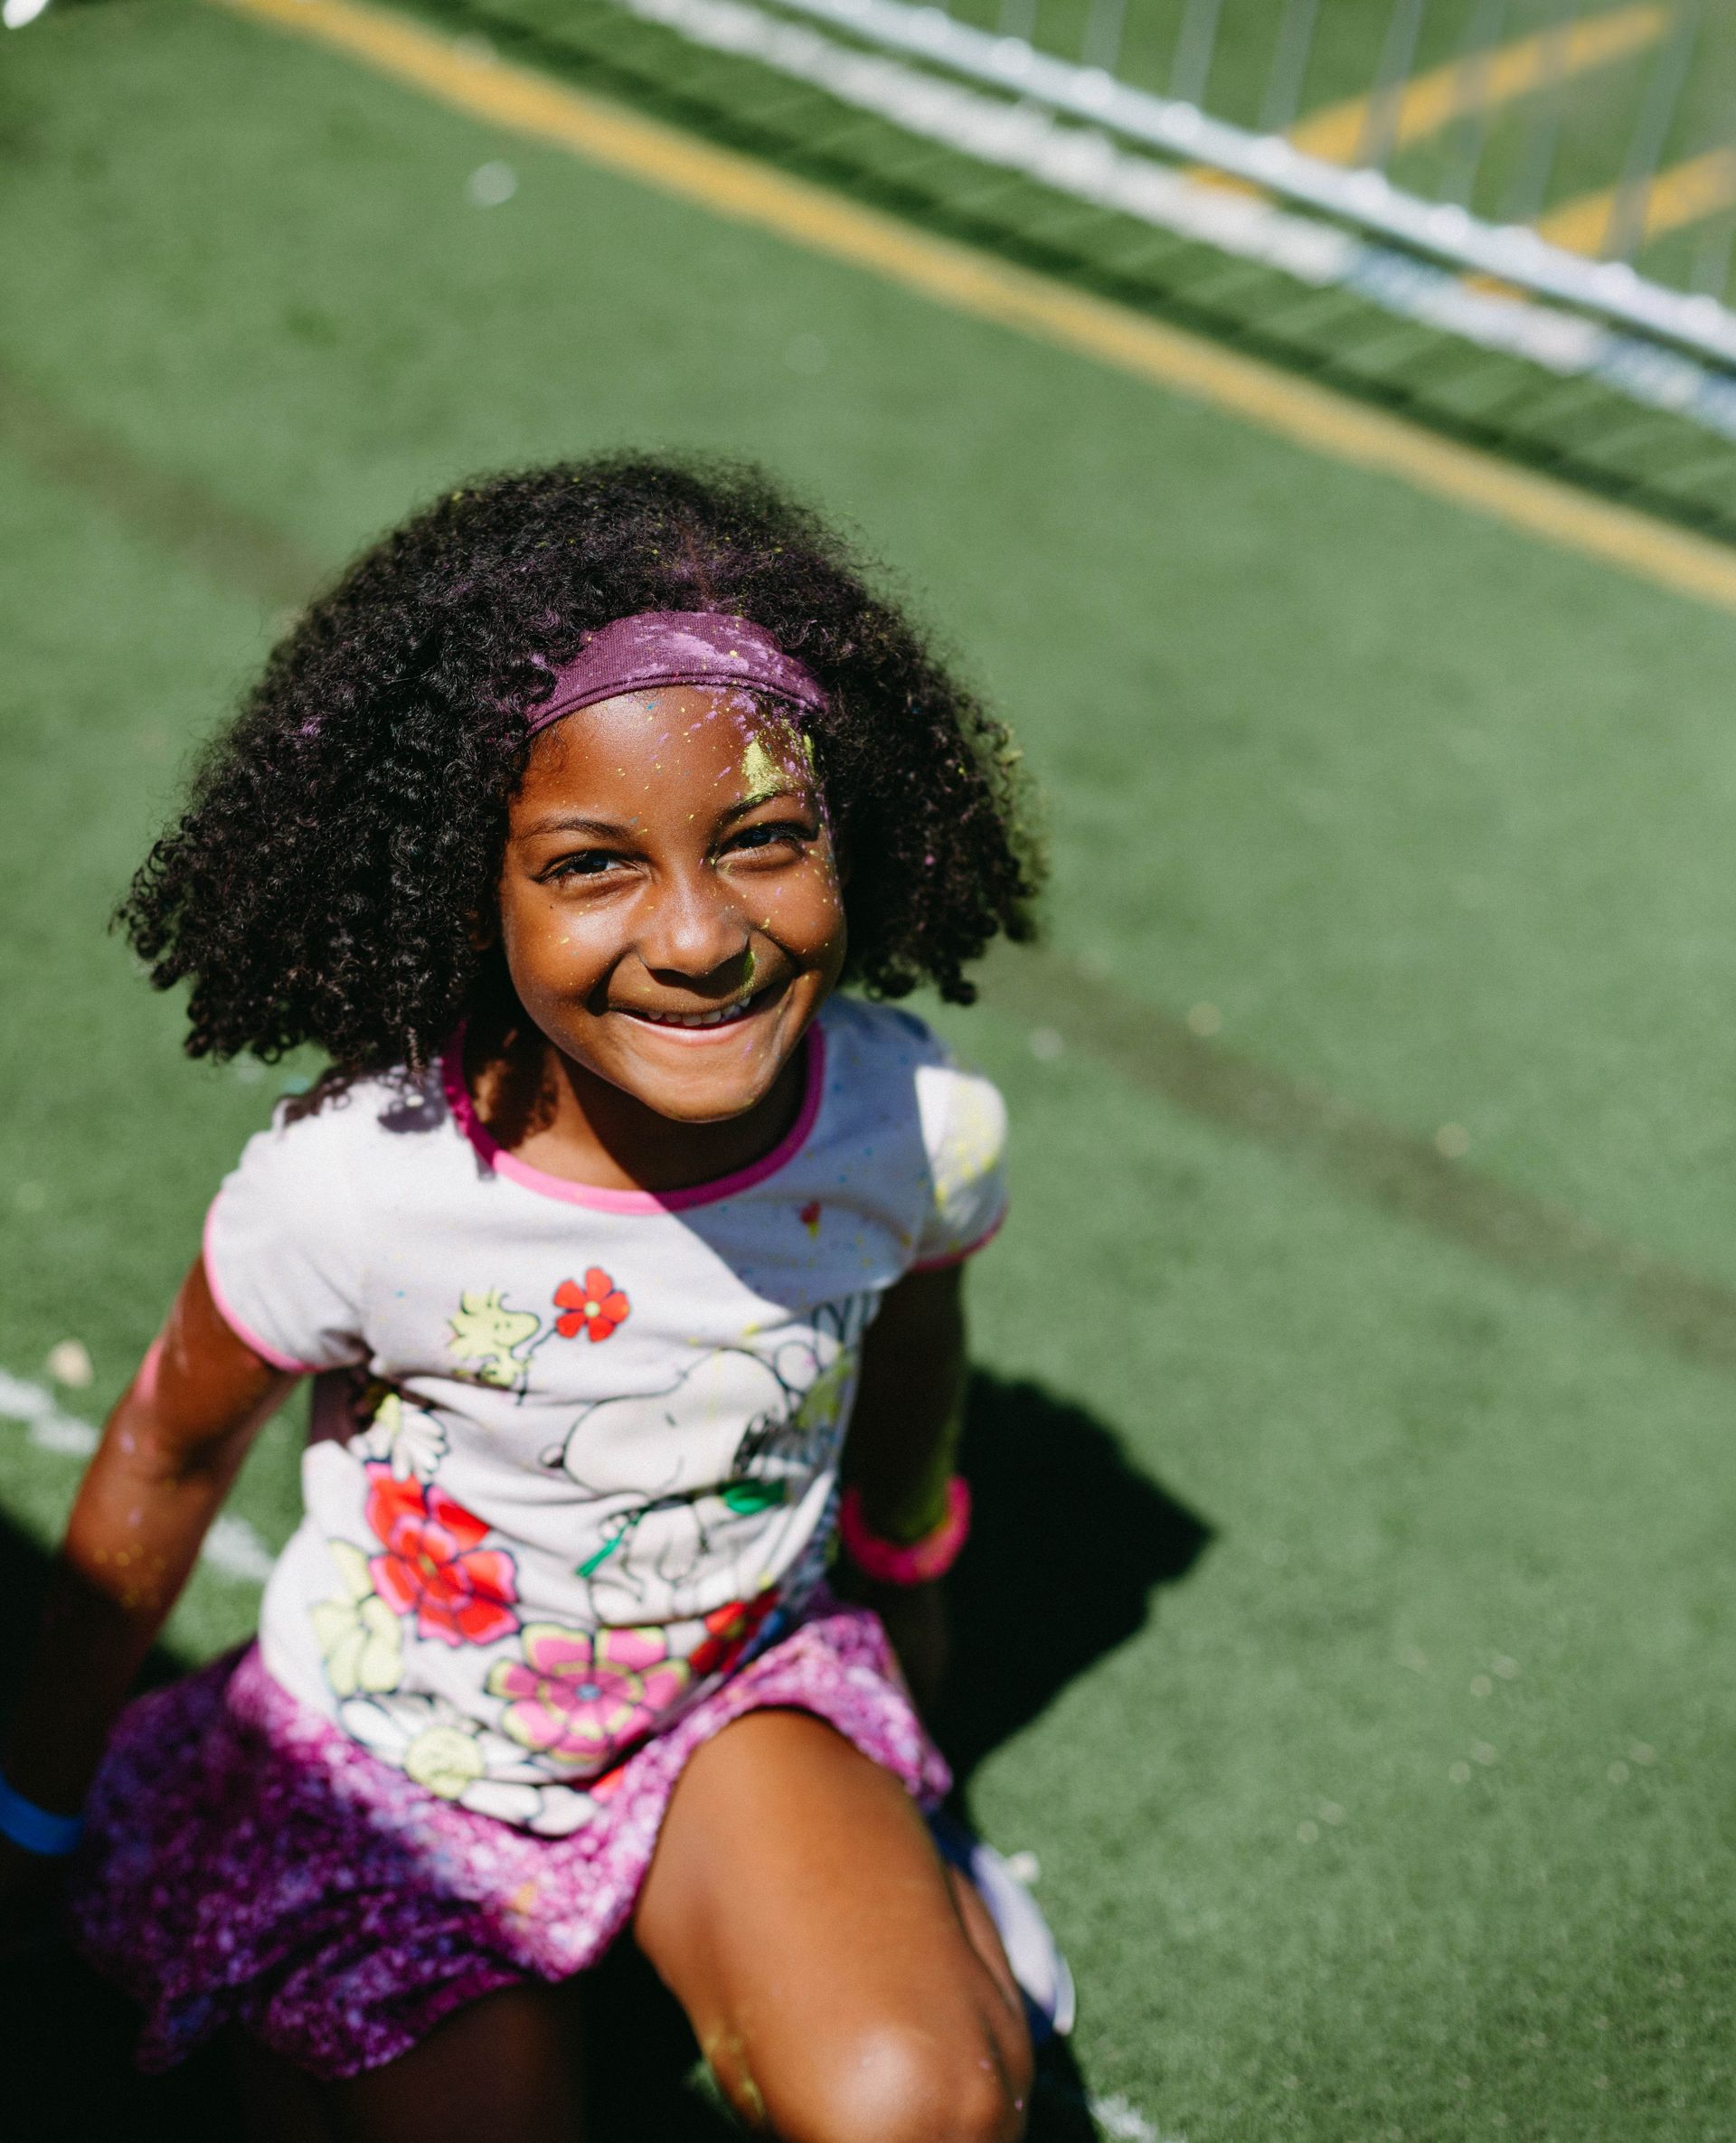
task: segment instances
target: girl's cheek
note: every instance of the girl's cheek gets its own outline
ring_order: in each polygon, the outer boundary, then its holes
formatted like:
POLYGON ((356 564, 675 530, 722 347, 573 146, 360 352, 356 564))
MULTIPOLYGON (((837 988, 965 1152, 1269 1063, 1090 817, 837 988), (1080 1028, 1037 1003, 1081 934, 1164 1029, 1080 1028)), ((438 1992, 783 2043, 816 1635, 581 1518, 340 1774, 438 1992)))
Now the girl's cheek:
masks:
POLYGON ((793 948, 813 948, 824 944, 842 922, 842 908, 834 883, 819 873, 803 873, 801 877, 783 879, 747 894, 743 909, 760 930, 793 948))
POLYGON ((508 968, 521 994, 547 989, 564 991, 608 958, 594 921, 558 904, 552 904, 539 912, 510 918, 503 934, 508 968))
POLYGON ((618 958, 621 949, 617 933, 573 918, 561 921, 552 936, 550 948, 552 958, 564 975, 583 977, 609 966, 618 958))

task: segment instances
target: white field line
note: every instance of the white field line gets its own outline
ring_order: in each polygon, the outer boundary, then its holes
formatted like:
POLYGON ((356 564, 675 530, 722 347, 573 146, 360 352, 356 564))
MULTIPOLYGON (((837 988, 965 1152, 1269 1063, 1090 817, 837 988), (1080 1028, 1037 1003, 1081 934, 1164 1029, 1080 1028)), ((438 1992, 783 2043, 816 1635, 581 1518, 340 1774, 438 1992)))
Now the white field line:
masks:
POLYGON ((1283 271, 1307 286, 1344 288, 1393 314, 1533 362, 1557 375, 1594 377, 1641 404, 1684 416, 1726 438, 1736 439, 1736 382, 1694 359, 1561 308, 1522 297, 1469 288, 1459 273, 1118 146, 1099 128, 1063 122, 1035 104, 1013 102, 941 79, 899 61, 844 45, 810 27, 773 17, 744 0, 618 0, 627 11, 709 48, 752 59, 920 136, 1081 199, 1283 271))
POLYGON ((1120 2092, 1105 2096, 1092 2096, 1088 2102, 1088 2110, 1092 2119, 1107 2137, 1116 2139, 1116 2143, 1186 2143, 1185 2137, 1161 2137, 1146 2116, 1120 2092))
POLYGON ((202 1559, 232 1580, 262 1588, 270 1576, 277 1558, 250 1523, 235 1513, 222 1512, 213 1521, 202 1547, 202 1559))
MULTIPOLYGON (((24 1424, 27 1440, 34 1447, 61 1457, 87 1458, 97 1449, 99 1432, 88 1422, 61 1411, 53 1392, 46 1387, 0 1371, 0 1418, 24 1424)), ((202 1560, 232 1581, 261 1587, 269 1575, 276 1558, 263 1539, 245 1518, 225 1512, 213 1522, 202 1549, 202 1560)))

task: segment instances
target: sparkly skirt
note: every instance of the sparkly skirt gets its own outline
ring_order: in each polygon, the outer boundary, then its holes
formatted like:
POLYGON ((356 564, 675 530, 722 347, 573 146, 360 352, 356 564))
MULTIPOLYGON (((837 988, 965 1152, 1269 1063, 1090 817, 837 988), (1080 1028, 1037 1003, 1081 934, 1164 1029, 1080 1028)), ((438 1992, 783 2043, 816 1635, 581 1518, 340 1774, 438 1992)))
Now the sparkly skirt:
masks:
POLYGON ((603 1804, 596 1817, 565 1838, 546 1839, 437 1797, 379 1760, 274 1682, 252 1646, 134 1703, 121 1717, 90 1798, 86 1836, 69 1890, 75 1938, 89 1959, 145 2008, 140 2067, 164 2069, 231 2022, 318 2078, 345 2077, 404 2053, 448 2011, 506 1984, 561 1979, 595 1963, 629 1919, 675 1784, 693 1751, 731 1720, 759 1707, 801 1709, 827 1722, 929 1807, 948 1790, 948 1770, 917 1718, 876 1618, 821 1591, 797 1626, 589 1789, 603 1804))

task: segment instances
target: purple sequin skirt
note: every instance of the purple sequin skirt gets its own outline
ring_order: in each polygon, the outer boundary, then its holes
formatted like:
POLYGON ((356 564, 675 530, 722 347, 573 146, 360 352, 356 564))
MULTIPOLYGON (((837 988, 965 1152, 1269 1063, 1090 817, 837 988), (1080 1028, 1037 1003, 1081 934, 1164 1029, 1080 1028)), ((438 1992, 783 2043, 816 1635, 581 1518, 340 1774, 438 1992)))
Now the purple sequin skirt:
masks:
POLYGON ((947 1768, 917 1719, 876 1618, 821 1593, 802 1621, 615 1770, 602 1813, 568 1837, 548 1840, 437 1797, 374 1757, 270 1679, 252 1647, 135 1702, 120 1719, 94 1790, 71 1894, 74 1932, 87 1957, 145 2007, 140 2067, 164 2069, 231 2022, 318 2078, 342 2078, 401 2055, 450 2010, 506 1984, 563 1978, 595 1963, 628 1921, 677 1778, 693 1751, 732 1719, 759 1707, 798 1708, 826 1721, 929 1807, 948 1790, 947 1768))

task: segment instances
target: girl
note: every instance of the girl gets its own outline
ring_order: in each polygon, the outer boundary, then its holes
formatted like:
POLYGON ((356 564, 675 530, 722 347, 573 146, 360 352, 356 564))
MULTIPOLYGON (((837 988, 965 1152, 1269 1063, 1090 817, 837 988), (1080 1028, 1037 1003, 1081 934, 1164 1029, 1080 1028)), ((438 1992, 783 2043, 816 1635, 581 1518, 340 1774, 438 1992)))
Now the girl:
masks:
MULTIPOLYGON (((977 1887, 945 1864, 921 1818, 948 1785, 886 1645, 931 1689, 943 1640, 937 1583, 966 1534, 969 1499, 952 1468, 965 1355, 958 1270, 1002 1219, 1002 1107, 915 1019, 836 990, 972 996, 961 969, 998 931, 1024 936, 1035 871, 1016 816, 1008 740, 814 521, 753 474, 624 458, 495 479, 450 496, 373 551, 291 631, 121 911, 159 987, 188 978, 192 1055, 320 1046, 330 1068, 250 1145, 210 1211, 203 1248, 80 1487, 0 1785, 0 1879, 17 1895, 76 1842, 70 1904, 84 1948, 145 2005, 147 2066, 237 2025, 274 2134, 543 2139, 577 2131, 555 1991, 627 1928, 684 2007, 724 2093, 750 2124, 797 2139, 1001 2138, 1022 2132, 1032 2053, 1018 1987, 981 1888, 1014 1927, 1019 1901, 977 1849, 977 1887), (315 1379, 303 1519, 267 1586, 256 1646, 119 1710, 255 1431, 300 1375, 315 1379)), ((1066 1992, 1026 1904, 1016 1931, 1054 2007, 1066 1992)))

